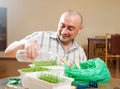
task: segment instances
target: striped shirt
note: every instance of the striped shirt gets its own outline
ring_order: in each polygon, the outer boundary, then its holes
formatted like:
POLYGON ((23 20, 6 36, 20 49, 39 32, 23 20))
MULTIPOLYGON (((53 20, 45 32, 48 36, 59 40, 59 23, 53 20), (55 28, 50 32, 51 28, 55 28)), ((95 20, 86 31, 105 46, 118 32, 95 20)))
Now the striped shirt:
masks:
POLYGON ((24 38, 24 40, 33 40, 40 48, 40 50, 43 50, 47 52, 49 54, 45 56, 48 56, 50 53, 50 55, 54 55, 54 58, 58 60, 60 58, 64 58, 68 61, 72 63, 74 63, 75 58, 76 59, 80 61, 81 62, 86 61, 87 59, 84 51, 83 48, 81 48, 74 40, 72 47, 67 51, 65 51, 65 50, 62 43, 61 42, 58 37, 57 32, 48 32, 41 31, 37 32, 33 32, 35 33, 29 35, 24 38))

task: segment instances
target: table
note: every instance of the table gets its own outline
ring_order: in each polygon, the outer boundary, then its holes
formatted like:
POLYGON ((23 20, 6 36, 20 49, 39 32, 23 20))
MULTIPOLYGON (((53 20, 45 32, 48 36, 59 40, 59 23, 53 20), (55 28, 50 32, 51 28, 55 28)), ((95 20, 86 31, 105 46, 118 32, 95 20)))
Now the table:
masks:
MULTIPOLYGON (((113 78, 108 82, 103 84, 99 84, 98 88, 96 89, 120 89, 120 79, 117 79, 113 78)), ((0 79, 0 89, 24 89, 21 84, 17 87, 19 88, 9 87, 8 88, 7 84, 9 77, 7 78, 0 79)), ((73 87, 72 85, 71 89, 75 89, 74 85, 73 87)), ((94 87, 94 89, 95 89, 95 88, 94 87)))

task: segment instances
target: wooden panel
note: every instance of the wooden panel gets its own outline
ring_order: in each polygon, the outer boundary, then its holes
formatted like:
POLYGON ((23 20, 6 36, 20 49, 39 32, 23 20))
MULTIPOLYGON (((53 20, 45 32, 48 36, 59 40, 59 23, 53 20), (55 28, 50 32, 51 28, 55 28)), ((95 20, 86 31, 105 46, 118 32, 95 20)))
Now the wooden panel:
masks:
MULTIPOLYGON (((94 57, 100 57, 100 58, 104 58, 105 57, 105 55, 103 55, 104 54, 103 52, 105 52, 105 48, 104 48, 105 46, 103 47, 104 44, 105 44, 105 38, 88 38, 88 59, 94 58, 94 57), (101 48, 103 49, 100 49, 100 47, 99 48, 96 48, 96 43, 98 45, 100 44, 100 46, 102 46, 101 48), (97 56, 95 55, 96 53, 95 53, 96 51, 100 53, 97 53, 98 55, 97 56), (101 54, 99 55, 99 54, 101 54), (97 50, 98 50, 98 51, 97 50)), ((110 41, 110 39, 107 40, 110 41)))
MULTIPOLYGON (((94 45, 99 44, 105 44, 105 39, 103 38, 88 38, 88 59, 90 59, 96 57, 95 52, 96 51, 98 50, 94 48, 97 47, 94 45)), ((100 50, 99 50, 98 48, 99 52, 101 52, 100 50)), ((100 57, 99 55, 97 56, 100 57)), ((101 53, 97 53, 99 54, 101 53)))
POLYGON ((17 61, 16 58, 0 58, 0 78, 8 77, 13 76, 18 76, 19 74, 18 69, 23 68, 27 68, 30 63, 20 62, 17 61))

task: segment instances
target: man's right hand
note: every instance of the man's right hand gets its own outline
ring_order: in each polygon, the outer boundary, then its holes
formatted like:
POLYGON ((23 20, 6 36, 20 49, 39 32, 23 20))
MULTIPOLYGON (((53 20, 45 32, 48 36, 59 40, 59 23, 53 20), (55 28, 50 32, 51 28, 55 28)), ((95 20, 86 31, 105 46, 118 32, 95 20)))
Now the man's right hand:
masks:
POLYGON ((27 58, 34 59, 39 55, 40 51, 40 50, 36 43, 32 41, 27 41, 26 43, 25 41, 24 51, 25 49, 25 54, 27 58))

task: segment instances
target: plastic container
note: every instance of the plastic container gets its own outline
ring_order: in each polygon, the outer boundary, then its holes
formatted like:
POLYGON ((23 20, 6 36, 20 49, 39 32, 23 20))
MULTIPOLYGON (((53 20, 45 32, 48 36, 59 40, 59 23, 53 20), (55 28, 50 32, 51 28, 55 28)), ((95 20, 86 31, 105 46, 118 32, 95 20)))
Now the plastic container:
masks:
POLYGON ((30 89, 71 89, 71 84, 73 80, 74 79, 63 76, 59 76, 59 75, 57 76, 61 78, 59 79, 64 79, 64 82, 56 83, 50 83, 45 81, 38 78, 38 75, 39 77, 41 73, 29 73, 31 74, 27 74, 26 76, 28 84, 27 88, 28 87, 30 89))
MULTIPOLYGON (((31 72, 21 72, 20 70, 17 71, 20 73, 20 77, 21 77, 21 82, 23 86, 25 89, 29 87, 29 82, 28 82, 28 78, 27 77, 26 74, 32 73, 31 72)), ((33 73, 33 72, 32 72, 33 73)))
MULTIPOLYGON (((63 76, 64 74, 64 68, 65 70, 64 66, 60 65, 56 65, 52 66, 42 66, 43 68, 47 68, 51 70, 49 71, 52 71, 57 74, 63 76)), ((30 67, 35 67, 34 64, 29 64, 30 67)))
POLYGON ((61 76, 64 76, 64 69, 66 69, 62 66, 43 66, 43 68, 47 68, 50 69, 51 72, 61 76))
MULTIPOLYGON (((26 75, 29 74, 34 73, 32 74, 37 73, 41 73, 45 71, 32 72, 22 72, 19 70, 18 69, 19 74, 20 72, 21 82, 24 88, 28 88, 29 86, 29 81, 26 75)), ((49 71, 49 70, 48 69, 48 71, 49 71)))
POLYGON ((28 79, 26 75, 27 74, 31 72, 21 72, 19 71, 21 79, 21 82, 23 86, 25 89, 29 87, 28 79))

